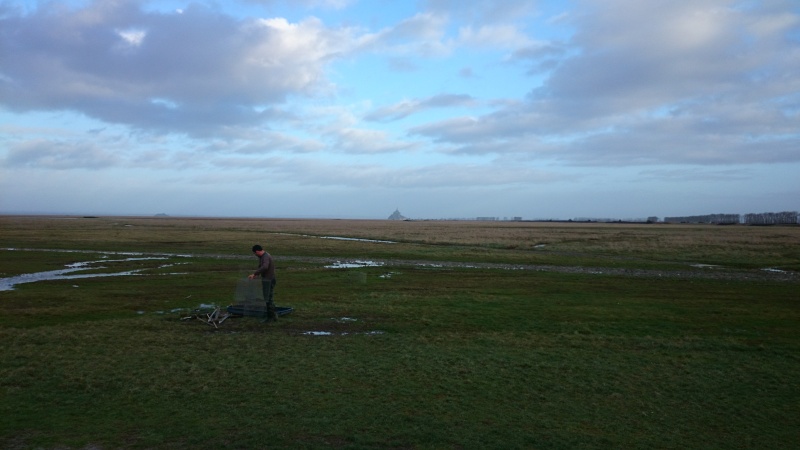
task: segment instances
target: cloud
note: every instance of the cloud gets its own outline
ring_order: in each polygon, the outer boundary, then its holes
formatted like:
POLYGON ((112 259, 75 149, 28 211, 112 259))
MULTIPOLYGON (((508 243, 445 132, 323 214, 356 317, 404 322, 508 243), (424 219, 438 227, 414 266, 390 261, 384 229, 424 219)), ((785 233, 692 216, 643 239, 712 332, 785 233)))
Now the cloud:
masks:
POLYGON ((501 48, 518 48, 530 45, 530 40, 525 33, 521 32, 517 27, 511 24, 499 24, 497 25, 483 25, 476 28, 472 26, 462 27, 459 31, 459 44, 472 48, 477 48, 486 47, 494 49, 501 48))
MULTIPOLYGON (((574 20, 578 30, 571 43, 580 53, 564 62, 542 88, 532 92, 535 98, 557 99, 557 112, 572 116, 613 115, 643 111, 693 99, 709 99, 737 95, 750 88, 764 88, 753 80, 776 70, 775 76, 797 68, 799 52, 797 38, 791 39, 791 32, 797 32, 800 17, 795 13, 786 19, 787 12, 776 13, 766 10, 743 11, 729 7, 730 2, 715 0, 661 3, 654 5, 628 0, 613 0, 608 2, 586 2, 590 7, 574 20), (770 32, 763 31, 759 24, 773 21, 776 14, 782 18, 783 27, 773 27, 770 32), (774 44, 784 38, 782 45, 774 44)), ((776 76, 775 81, 784 86, 783 95, 789 94, 797 85, 797 78, 779 80, 776 76)))
POLYGON ((294 24, 282 18, 240 20, 193 3, 180 13, 144 12, 135 1, 97 2, 75 10, 56 2, 44 3, 29 15, 5 14, 0 20, 3 60, 0 64, 0 103, 12 111, 62 110, 75 111, 106 122, 128 125, 138 129, 202 135, 223 126, 256 125, 275 117, 265 117, 262 110, 283 103, 289 95, 310 96, 331 88, 324 75, 326 65, 356 47, 354 31, 346 28, 330 29, 313 17, 294 24))
POLYGON ((335 9, 342 9, 347 7, 352 4, 356 0, 245 0, 250 3, 265 5, 270 5, 284 3, 301 6, 308 9, 313 9, 320 8, 324 9, 328 8, 335 9))
POLYGON ((22 168, 34 167, 59 170, 76 169, 90 169, 95 170, 111 167, 119 163, 120 157, 110 151, 88 143, 80 142, 53 141, 44 139, 37 139, 11 145, 3 161, 3 167, 22 168))
POLYGON ((359 51, 373 51, 385 55, 408 58, 433 57, 440 57, 448 55, 452 52, 453 44, 447 37, 447 26, 449 22, 446 16, 425 12, 421 12, 399 22, 393 26, 385 28, 375 33, 364 34, 358 38, 359 51))
POLYGON ((334 139, 331 150, 353 154, 361 154, 392 153, 413 150, 418 144, 393 140, 387 132, 379 130, 373 130, 350 127, 332 130, 328 135, 334 139))
POLYGON ((265 166, 274 169, 273 177, 283 182, 307 186, 323 186, 328 187, 339 186, 360 189, 384 189, 395 188, 412 189, 481 187, 498 186, 511 186, 527 184, 538 184, 562 180, 564 176, 553 172, 521 166, 496 164, 492 168, 482 164, 451 163, 420 166, 414 165, 394 167, 377 164, 339 164, 307 159, 293 159, 277 158, 272 160, 265 166))
POLYGON ((427 109, 436 108, 461 108, 473 106, 477 103, 472 96, 464 94, 442 94, 422 99, 406 100, 396 104, 379 108, 366 114, 364 118, 369 121, 391 121, 398 120, 427 109))
POLYGON ((537 0, 516 0, 512 2, 481 2, 473 1, 467 2, 460 0, 425 0, 423 3, 426 10, 430 11, 435 14, 451 16, 464 22, 476 24, 480 23, 487 24, 493 24, 507 22, 523 22, 537 12, 537 0))
POLYGON ((748 180, 753 176, 752 171, 740 169, 714 170, 709 170, 701 168, 684 168, 680 169, 661 169, 641 171, 639 174, 642 179, 657 179, 669 181, 676 181, 680 182, 685 181, 701 181, 703 182, 711 180, 722 181, 744 181, 748 180))
POLYGON ((302 154, 309 153, 315 153, 324 150, 326 147, 324 143, 314 139, 303 138, 279 132, 267 132, 261 139, 246 141, 246 144, 236 150, 237 153, 252 153, 256 154, 275 153, 298 153, 302 154))
POLYGON ((390 58, 388 62, 388 66, 392 71, 397 72, 412 72, 417 71, 419 67, 412 59, 407 57, 401 58, 390 58))
POLYGON ((800 15, 785 2, 778 1, 745 9, 730 7, 730 2, 713 0, 651 4, 630 0, 584 1, 583 14, 571 18, 577 31, 564 50, 543 46, 517 50, 517 57, 541 58, 550 54, 561 59, 540 85, 532 89, 525 102, 512 104, 478 117, 457 117, 412 127, 409 134, 426 137, 450 151, 477 154, 527 153, 531 159, 554 158, 572 165, 613 166, 656 164, 730 164, 800 162, 797 144, 800 140, 800 39, 800 15))
POLYGON ((20 182, 5 184, 47 207, 49 197, 42 185, 68 177, 70 168, 78 169, 86 182, 116 187, 117 179, 128 179, 129 201, 143 197, 138 189, 168 184, 191 201, 206 202, 209 194, 219 191, 217 208, 235 211, 227 200, 271 180, 294 211, 299 198, 345 198, 365 192, 376 199, 382 195, 404 195, 433 204, 434 198, 465 211, 496 207, 501 190, 511 210, 525 203, 532 213, 540 207, 532 198, 563 204, 557 190, 572 190, 568 197, 594 209, 606 208, 600 198, 631 198, 630 185, 637 182, 645 209, 651 206, 653 193, 686 197, 688 183, 730 197, 729 188, 739 188, 738 197, 758 181, 760 200, 787 189, 800 154, 800 14, 792 1, 701 0, 647 3, 636 0, 575 0, 562 12, 560 4, 529 0, 509 2, 468 2, 453 0, 383 3, 386 9, 347 0, 254 0, 239 2, 191 2, 177 11, 159 10, 140 0, 17 2, 0 0, 0 143, 0 168, 20 182), (586 180, 606 182, 603 193, 596 185, 581 184, 586 180), (243 17, 255 11, 270 13, 263 17, 243 17), (468 187, 470 202, 460 204, 468 187))
POLYGON ((533 41, 526 45, 517 48, 505 58, 507 62, 523 64, 529 67, 527 74, 532 76, 547 74, 551 72, 557 68, 565 57, 568 51, 567 47, 564 43, 553 41, 533 41))

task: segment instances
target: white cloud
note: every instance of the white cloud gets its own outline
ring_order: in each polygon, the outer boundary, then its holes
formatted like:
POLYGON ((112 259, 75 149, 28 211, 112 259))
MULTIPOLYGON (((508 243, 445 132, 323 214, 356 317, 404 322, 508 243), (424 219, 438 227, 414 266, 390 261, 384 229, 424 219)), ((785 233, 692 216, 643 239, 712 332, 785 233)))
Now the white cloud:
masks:
POLYGON ((509 24, 500 24, 496 25, 484 25, 476 28, 472 26, 462 27, 459 31, 459 44, 475 48, 488 47, 494 49, 501 48, 499 49, 508 48, 512 49, 529 46, 531 42, 527 35, 518 30, 516 26, 509 24))
POLYGON ((466 153, 490 153, 527 152, 531 158, 557 158, 575 165, 619 166, 647 164, 735 164, 799 162, 800 122, 800 46, 798 40, 800 15, 784 10, 757 9, 744 11, 728 7, 730 2, 719 1, 671 2, 656 5, 630 0, 583 2, 590 6, 573 22, 578 30, 570 44, 575 50, 562 53, 563 59, 539 88, 533 89, 527 103, 513 105, 483 116, 455 118, 416 126, 410 132, 466 153), (529 145, 538 141, 549 145, 529 145))
MULTIPOLYGON (((247 2, 189 3, 180 9, 132 0, 74 2, 57 0, 14 8, 15 1, 0 3, 0 163, 5 191, 36 199, 53 198, 37 190, 37 180, 67 179, 71 169, 105 189, 118 178, 128 180, 112 187, 116 197, 130 189, 128 202, 162 183, 178 196, 217 198, 219 210, 234 211, 238 206, 228 201, 270 179, 296 211, 297 198, 344 198, 366 192, 379 205, 381 195, 409 196, 414 201, 441 201, 465 211, 498 204, 496 193, 504 192, 503 203, 511 206, 569 198, 600 211, 608 194, 624 196, 634 181, 643 193, 630 204, 652 205, 651 195, 669 185, 677 198, 683 182, 713 190, 721 183, 740 188, 757 180, 763 187, 751 198, 762 200, 777 192, 790 192, 800 158, 800 12, 791 0, 756 2, 725 0, 642 2, 638 0, 579 0, 565 4, 527 0, 508 2, 468 2, 453 0, 372 3, 343 0, 254 0, 247 2), (571 192, 559 194, 567 179, 571 192), (601 197, 597 182, 607 183, 601 197)), ((187 205, 176 196, 170 205, 187 205)), ((478 210, 464 215, 492 215, 478 210)))
POLYGON ((386 131, 355 128, 343 128, 332 130, 331 135, 334 139, 331 150, 347 153, 358 154, 391 153, 412 150, 416 147, 416 144, 393 140, 386 131))
POLYGON ((378 108, 366 114, 365 119, 371 121, 391 121, 401 119, 418 112, 433 108, 462 108, 474 106, 477 102, 470 95, 462 94, 442 94, 423 99, 404 100, 396 104, 378 108))
POLYGON ((267 5, 285 3, 301 6, 308 9, 323 8, 342 9, 347 7, 357 0, 246 0, 251 3, 267 5))
POLYGON ((270 174, 270 178, 279 180, 283 183, 325 187, 340 186, 358 190, 365 189, 390 189, 463 188, 477 186, 509 186, 529 184, 539 184, 556 181, 565 177, 555 172, 515 165, 507 165, 498 164, 488 167, 483 164, 453 163, 418 166, 414 165, 390 167, 382 164, 358 163, 354 164, 330 163, 317 160, 301 159, 274 158, 263 166, 274 170, 270 174))
POLYGON ((30 140, 12 145, 8 150, 7 154, 3 161, 3 167, 28 168, 33 167, 59 170, 76 169, 101 169, 116 165, 120 160, 119 156, 108 150, 89 143, 81 142, 53 141, 42 139, 30 140))
POLYGON ((425 12, 417 14, 400 22, 394 26, 383 29, 375 33, 367 34, 359 38, 361 49, 368 50, 392 56, 415 57, 441 57, 451 53, 454 44, 447 37, 448 18, 444 16, 425 12))
POLYGON ((537 12, 536 6, 537 0, 490 1, 437 0, 424 0, 425 9, 438 14, 451 16, 467 23, 479 23, 492 24, 506 22, 517 22, 526 20, 537 12))
POLYGON ((55 4, 44 4, 32 14, 24 16, 7 16, 2 19, 3 41, 16 50, 7 52, 0 68, 6 80, 0 84, 0 103, 14 111, 65 110, 78 112, 107 122, 125 124, 140 129, 207 134, 216 127, 240 124, 257 124, 264 119, 253 110, 284 102, 289 95, 310 95, 329 88, 324 73, 325 65, 351 50, 356 45, 352 31, 345 28, 329 29, 313 17, 294 24, 282 18, 262 20, 238 20, 194 4, 179 14, 162 14, 135 9, 135 2, 95 2, 82 9, 71 9, 55 4), (122 44, 137 51, 112 52, 122 44), (57 16, 46 8, 59 8, 57 16), (150 99, 165 99, 169 102, 155 102, 150 99))
POLYGON ((117 33, 124 42, 133 47, 137 47, 141 45, 143 41, 147 34, 145 30, 137 29, 127 29, 125 30, 116 30, 117 33))

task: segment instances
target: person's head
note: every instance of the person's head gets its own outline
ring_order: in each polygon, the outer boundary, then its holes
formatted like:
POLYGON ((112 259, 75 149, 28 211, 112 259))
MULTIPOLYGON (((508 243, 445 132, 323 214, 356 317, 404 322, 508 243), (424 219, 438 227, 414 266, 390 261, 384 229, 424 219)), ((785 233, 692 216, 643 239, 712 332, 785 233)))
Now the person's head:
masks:
POLYGON ((264 251, 262 247, 259 245, 254 245, 252 248, 252 252, 257 255, 260 256, 263 251, 264 251))

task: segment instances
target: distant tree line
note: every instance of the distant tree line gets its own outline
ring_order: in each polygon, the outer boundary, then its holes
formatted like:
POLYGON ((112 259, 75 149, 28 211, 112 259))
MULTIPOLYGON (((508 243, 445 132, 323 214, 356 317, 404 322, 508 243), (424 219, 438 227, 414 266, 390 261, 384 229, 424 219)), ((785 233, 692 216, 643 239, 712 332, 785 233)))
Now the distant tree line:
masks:
MULTIPOLYGON (((785 212, 752 213, 743 215, 737 214, 714 214, 690 216, 686 216, 664 217, 664 223, 688 223, 711 224, 737 224, 742 223, 750 225, 798 224, 798 211, 787 211, 785 212)), ((655 218, 651 218, 647 221, 650 221, 655 218)))
POLYGON ((713 224, 736 224, 741 223, 741 218, 740 214, 710 214, 706 215, 686 216, 664 217, 664 223, 690 223, 713 224))
POLYGON ((744 219, 744 223, 748 224, 757 225, 789 224, 798 224, 798 211, 784 211, 786 212, 770 213, 755 213, 745 214, 744 219))

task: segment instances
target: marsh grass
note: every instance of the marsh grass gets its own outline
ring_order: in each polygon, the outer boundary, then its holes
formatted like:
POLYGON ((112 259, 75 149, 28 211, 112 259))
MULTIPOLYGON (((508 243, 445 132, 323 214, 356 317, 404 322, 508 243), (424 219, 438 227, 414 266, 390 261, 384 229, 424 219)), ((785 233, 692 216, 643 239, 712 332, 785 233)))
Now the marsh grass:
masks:
MULTIPOLYGON (((271 326, 252 318, 229 319, 218 329, 196 320, 179 320, 200 303, 229 304, 237 281, 254 267, 248 246, 265 238, 275 256, 325 254, 349 259, 369 254, 435 261, 473 257, 523 259, 518 253, 540 253, 500 247, 515 231, 499 227, 497 237, 477 238, 491 227, 455 223, 445 237, 442 223, 402 232, 401 225, 344 221, 137 220, 116 235, 118 219, 76 219, 58 227, 43 219, 3 220, 0 247, 59 248, 75 250, 189 252, 204 256, 169 259, 182 265, 163 269, 153 262, 141 276, 38 282, 0 293, 0 446, 6 448, 351 448, 791 448, 796 446, 800 397, 796 375, 800 366, 799 314, 796 282, 634 277, 531 271, 417 266, 326 269, 322 263, 300 258, 280 261, 276 302, 296 309, 271 326), (409 241, 402 244, 376 244, 318 239, 278 233, 311 234, 318 234, 409 241)), ((743 237, 709 238, 716 230, 665 227, 667 238, 688 252, 657 256, 666 259, 736 261, 746 267, 798 264, 787 244, 796 239, 796 228, 747 230, 754 242, 743 237)), ((579 250, 595 263, 617 264, 618 256, 636 261, 663 244, 652 244, 651 228, 570 227, 542 230, 562 252, 544 255, 549 262, 579 250)), ((61 264, 94 258, 97 254, 3 251, 0 272, 9 273, 55 269, 61 264)))

